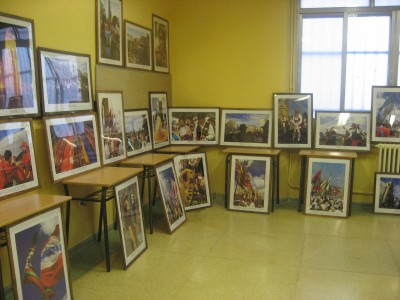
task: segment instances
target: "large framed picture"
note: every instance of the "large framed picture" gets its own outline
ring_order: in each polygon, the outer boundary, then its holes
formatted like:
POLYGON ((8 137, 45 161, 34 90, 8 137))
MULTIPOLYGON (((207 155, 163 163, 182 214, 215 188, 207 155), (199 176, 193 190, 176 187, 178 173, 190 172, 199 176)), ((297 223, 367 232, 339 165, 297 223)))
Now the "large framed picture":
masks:
POLYGON ((0 198, 6 197, 28 191, 39 187, 39 183, 34 150, 33 139, 32 121, 29 119, 22 119, 9 122, 4 120, 0 122, 0 180, 0 198))
POLYGON ((306 149, 312 147, 312 127, 310 122, 312 119, 312 94, 282 94, 278 93, 273 95, 274 101, 274 147, 279 148, 301 148, 306 149))
POLYGON ((242 211, 264 213, 269 213, 270 203, 271 161, 271 157, 259 156, 237 155, 232 155, 231 160, 230 181, 228 209, 238 211, 242 211))
POLYGON ((388 143, 400 143, 400 86, 372 86, 372 128, 371 133, 372 131, 371 142, 388 143))
POLYGON ((188 144, 203 145, 218 145, 219 137, 219 108, 168 108, 170 136, 170 143, 180 145, 188 144))
POLYGON ((97 108, 99 119, 100 134, 102 161, 104 165, 106 165, 120 161, 126 158, 125 135, 124 113, 122 96, 122 92, 97 92, 97 108))
POLYGON ((134 23, 125 20, 124 24, 125 26, 125 67, 131 68, 152 71, 152 44, 151 40, 152 34, 151 30, 134 23))
POLYGON ((315 134, 315 148, 318 149, 344 150, 361 151, 370 151, 370 113, 358 112, 324 112, 316 111, 315 134))
POLYGON ((73 299, 71 283, 68 263, 68 252, 66 249, 64 232, 62 224, 62 216, 60 206, 28 218, 7 228, 7 235, 9 254, 13 279, 13 284, 15 299, 73 299))
POLYGON ((167 97, 167 93, 161 92, 150 92, 149 95, 150 101, 149 105, 151 114, 151 122, 153 142, 153 148, 157 149, 161 147, 169 145, 170 142, 169 137, 168 106, 167 97))
POLYGON ((400 174, 379 173, 375 173, 374 203, 374 213, 395 214, 400 215, 400 174))
POLYGON ((222 109, 221 114, 221 139, 220 144, 227 146, 235 146, 256 147, 269 148, 272 144, 271 131, 272 133, 272 110, 251 110, 229 109, 222 109))
POLYGON ((39 114, 37 90, 36 65, 34 33, 34 24, 33 20, 23 18, 6 14, 0 12, 0 54, 0 85, 0 117, 23 116, 35 116, 39 114))
POLYGON ((119 226, 124 258, 124 263, 125 269, 141 254, 147 249, 146 235, 145 235, 143 219, 138 180, 137 176, 136 176, 122 183, 115 187, 115 193, 117 204, 119 226))
POLYGON ((305 201, 305 214, 338 217, 348 217, 351 170, 351 159, 313 158, 308 158, 306 190, 305 201))
POLYGON ((157 16, 153 14, 152 18, 153 32, 153 47, 154 67, 154 71, 159 72, 165 73, 169 73, 170 69, 169 62, 169 25, 168 21, 157 16))
POLYGON ((80 54, 55 50, 43 48, 39 48, 38 53, 40 61, 40 76, 43 105, 42 103, 43 114, 88 111, 93 109, 90 56, 85 54, 80 54))
POLYGON ((206 157, 205 153, 195 153, 193 154, 181 155, 174 157, 174 164, 180 191, 181 198, 186 211, 200 208, 209 207, 211 206, 211 201, 208 176, 206 157))
POLYGON ((169 232, 171 233, 177 229, 181 225, 186 221, 186 216, 184 206, 180 195, 178 183, 173 164, 171 161, 156 167, 156 174, 162 198, 162 202, 165 215, 168 227, 169 232))
POLYGON ((96 116, 93 112, 80 115, 53 116, 44 117, 46 137, 50 162, 50 166, 53 182, 58 182, 62 180, 87 171, 96 169, 101 166, 100 159, 98 140, 96 116))
POLYGON ((142 153, 147 152, 152 150, 153 145, 150 131, 149 116, 147 109, 141 109, 139 110, 129 110, 124 112, 125 133, 126 137, 127 151, 127 156, 130 157, 142 153))
POLYGON ((122 31, 123 9, 122 0, 96 0, 96 31, 97 33, 96 37, 97 47, 96 46, 97 54, 97 63, 123 67, 123 58, 122 31))

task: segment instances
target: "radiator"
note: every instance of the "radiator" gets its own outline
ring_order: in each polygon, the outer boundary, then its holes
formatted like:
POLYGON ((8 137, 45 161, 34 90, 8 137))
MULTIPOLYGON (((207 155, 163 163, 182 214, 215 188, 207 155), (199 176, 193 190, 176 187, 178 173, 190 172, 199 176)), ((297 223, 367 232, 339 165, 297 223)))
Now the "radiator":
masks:
POLYGON ((379 149, 379 172, 398 173, 400 173, 400 145, 396 144, 379 144, 375 146, 379 149))

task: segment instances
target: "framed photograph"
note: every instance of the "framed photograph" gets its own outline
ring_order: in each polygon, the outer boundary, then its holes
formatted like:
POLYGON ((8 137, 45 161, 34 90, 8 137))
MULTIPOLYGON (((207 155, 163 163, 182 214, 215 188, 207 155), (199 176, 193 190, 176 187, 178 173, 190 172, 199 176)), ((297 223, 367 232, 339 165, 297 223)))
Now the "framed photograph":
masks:
POLYGON ((0 198, 6 197, 28 191, 39 187, 39 183, 36 164, 33 141, 33 136, 32 121, 29 119, 10 121, 1 120, 0 125, 0 168, 3 172, 0 172, 0 198))
POLYGON ((99 168, 101 166, 100 159, 98 141, 96 117, 95 113, 88 113, 83 115, 49 116, 44 118, 46 136, 48 148, 51 171, 53 182, 58 182, 62 180, 87 171, 99 168))
POLYGON ((350 183, 351 177, 351 160, 347 159, 313 158, 308 158, 306 190, 305 203, 305 214, 315 215, 341 217, 348 217, 350 183))
POLYGON ((371 116, 370 113, 360 112, 325 112, 316 111, 315 129, 315 148, 318 149, 344 150, 361 151, 370 151, 370 120, 371 116))
POLYGON ((55 208, 28 218, 7 228, 7 237, 13 282, 14 293, 15 299, 73 299, 68 261, 68 252, 65 245, 65 239, 62 221, 62 216, 60 207, 55 208))
POLYGON ((274 148, 301 148, 306 149, 312 147, 312 127, 310 121, 312 118, 312 94, 280 94, 278 93, 273 95, 274 101, 274 148))
POLYGON ((371 129, 372 134, 371 141, 381 143, 400 143, 400 86, 373 86, 372 89, 372 131, 371 129))
POLYGON ((170 135, 170 143, 180 145, 190 144, 199 145, 218 145, 219 138, 218 134, 219 122, 219 108, 168 108, 170 135))
POLYGON ((0 12, 0 50, 1 54, 0 59, 0 117, 25 116, 35 116, 39 115, 37 88, 36 67, 36 59, 34 51, 35 47, 34 34, 34 24, 33 20, 23 18, 6 14, 0 12))
POLYGON ((152 71, 152 44, 151 40, 152 34, 151 30, 131 22, 125 20, 125 67, 131 68, 152 71))
POLYGON ((271 134, 272 130, 272 110, 252 110, 230 109, 222 109, 221 114, 221 139, 220 144, 226 146, 234 146, 257 147, 269 148, 272 144, 271 134))
POLYGON ((181 155, 174 157, 174 164, 180 193, 185 210, 187 211, 200 208, 209 207, 211 206, 211 199, 210 195, 208 175, 206 157, 205 153, 195 153, 193 154, 181 155))
POLYGON ((96 0, 96 28, 97 34, 96 38, 97 46, 96 48, 97 52, 97 63, 104 64, 123 67, 123 60, 122 29, 122 22, 123 18, 122 7, 122 0, 96 0))
POLYGON ((395 214, 400 215, 400 174, 376 173, 375 172, 374 204, 374 213, 395 214))
POLYGON ((117 203, 119 227, 123 250, 125 269, 141 254, 147 249, 147 244, 142 213, 141 200, 139 192, 139 185, 137 176, 136 176, 115 187, 115 194, 117 203))
POLYGON ((170 69, 169 64, 169 25, 168 21, 157 16, 153 14, 152 18, 153 34, 153 47, 154 67, 154 71, 159 72, 165 73, 169 73, 170 69))
POLYGON ((149 104, 151 115, 151 122, 153 142, 153 148, 156 149, 169 145, 170 142, 169 137, 169 131, 168 112, 167 93, 159 92, 161 93, 153 92, 149 92, 150 104, 149 104))
POLYGON ((228 209, 238 211, 242 211, 264 213, 269 213, 270 203, 271 158, 263 156, 232 155, 231 160, 229 198, 228 209))
POLYGON ((120 161, 126 158, 125 135, 124 113, 122 96, 122 92, 97 92, 97 108, 99 119, 100 135, 102 159, 103 164, 106 165, 120 161))
POLYGON ((85 111, 89 111, 93 110, 93 103, 92 94, 90 57, 89 55, 66 52, 42 48, 38 48, 38 53, 40 60, 40 77, 43 102, 42 106, 43 114, 56 113, 61 113, 85 111))
POLYGON ((152 141, 150 130, 149 118, 148 109, 142 109, 140 110, 129 110, 124 112, 125 134, 126 138, 127 150, 127 156, 129 157, 146 152, 151 151, 153 146, 152 141))
POLYGON ((179 190, 179 186, 177 180, 173 164, 171 161, 156 167, 156 174, 162 198, 162 202, 164 210, 169 231, 171 233, 177 229, 181 225, 186 221, 186 216, 184 206, 182 202, 179 190))

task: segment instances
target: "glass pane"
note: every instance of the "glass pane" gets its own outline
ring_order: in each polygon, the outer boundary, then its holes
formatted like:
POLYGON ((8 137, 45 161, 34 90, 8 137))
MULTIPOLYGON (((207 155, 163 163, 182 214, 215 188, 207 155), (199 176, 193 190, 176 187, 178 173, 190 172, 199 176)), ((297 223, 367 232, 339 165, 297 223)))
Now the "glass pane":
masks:
POLYGON ((369 0, 301 0, 300 4, 300 8, 319 8, 338 7, 368 7, 369 5, 369 0))
POLYGON ((399 6, 400 4, 400 0, 375 0, 375 6, 399 6))

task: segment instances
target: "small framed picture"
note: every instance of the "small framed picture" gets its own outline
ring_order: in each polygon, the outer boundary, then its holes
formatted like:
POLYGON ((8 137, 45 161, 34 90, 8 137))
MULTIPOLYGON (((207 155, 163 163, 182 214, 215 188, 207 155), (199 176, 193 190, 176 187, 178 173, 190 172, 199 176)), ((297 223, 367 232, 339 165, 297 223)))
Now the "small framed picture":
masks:
POLYGON ((153 47, 154 67, 154 71, 159 72, 165 73, 169 73, 170 69, 169 64, 169 25, 168 21, 157 16, 153 14, 152 18, 153 30, 153 47))
POLYGON ((153 148, 151 135, 150 131, 149 116, 147 109, 141 109, 139 110, 129 110, 124 112, 125 134, 126 138, 127 150, 127 156, 129 157, 146 152, 151 151, 153 148))
POLYGON ((60 207, 58 207, 28 218, 7 228, 7 239, 13 279, 14 294, 16 299, 73 299, 68 261, 68 252, 66 249, 64 232, 62 224, 62 216, 60 207))
POLYGON ((372 86, 372 109, 371 107, 372 114, 372 134, 371 141, 379 143, 400 143, 400 86, 372 86))
POLYGON ((231 109, 222 109, 221 114, 221 145, 230 146, 260 147, 267 148, 271 147, 272 143, 271 133, 272 131, 272 110, 253 110, 231 109))
POLYGON ((0 198, 14 195, 34 189, 39 187, 39 183, 34 150, 33 139, 32 121, 29 119, 10 121, 1 120, 0 125, 0 168, 2 172, 0 172, 0 198))
POLYGON ((170 144, 169 136, 168 107, 167 97, 167 93, 161 92, 149 92, 150 104, 149 104, 151 115, 151 122, 153 142, 153 148, 156 149, 166 146, 170 144))
POLYGON ((11 15, 0 13, 0 52, 3 52, 0 56, 0 64, 1 68, 0 77, 0 117, 27 116, 39 116, 37 88, 36 67, 36 57, 34 51, 35 47, 34 34, 34 24, 33 20, 23 18, 11 15))
POLYGON ((312 125, 310 121, 312 120, 312 94, 282 94, 278 93, 273 95, 274 101, 274 147, 279 148, 297 148, 310 149, 312 146, 312 125))
POLYGON ((305 214, 338 217, 346 217, 348 216, 351 173, 351 159, 312 158, 312 157, 308 159, 306 188, 305 205, 305 214))
POLYGON ((219 108, 169 108, 168 110, 170 126, 170 143, 180 145, 190 144, 197 145, 218 145, 219 137, 219 108))
POLYGON ((91 111, 93 107, 91 79, 91 74, 90 57, 89 55, 66 52, 42 48, 38 49, 40 61, 40 77, 43 102, 43 114, 56 113, 76 112, 81 111, 91 111))
POLYGON ((315 121, 316 125, 315 136, 315 148, 318 149, 344 150, 361 151, 370 151, 370 113, 358 112, 323 112, 317 111, 315 121))
POLYGON ((263 156, 232 155, 231 160, 229 199, 228 209, 232 210, 263 213, 269 213, 270 201, 271 163, 271 158, 263 156))
POLYGON ((139 193, 139 185, 137 176, 132 178, 115 187, 115 193, 117 205, 119 226, 124 258, 124 263, 125 269, 141 254, 147 249, 147 243, 144 228, 140 194, 139 193))
POLYGON ((174 157, 174 164, 180 191, 181 198, 186 211, 200 208, 209 207, 211 206, 211 200, 209 186, 206 157, 205 153, 195 153, 193 154, 181 155, 174 157))
POLYGON ((96 0, 96 28, 97 34, 96 38, 97 48, 96 46, 97 54, 97 63, 101 64, 105 64, 122 67, 123 65, 122 24, 123 16, 122 9, 123 7, 122 0, 96 0))
POLYGON ((400 215, 400 174, 379 173, 375 173, 374 203, 374 213, 395 214, 400 215))
POLYGON ((152 44, 151 40, 152 34, 151 30, 131 22, 125 20, 125 67, 131 68, 152 71, 152 44))
POLYGON ((100 160, 98 140, 96 116, 93 112, 80 115, 54 116, 49 116, 44 118, 50 165, 53 182, 58 182, 64 179, 92 170, 99 168, 101 165, 100 160))
POLYGON ((123 105, 122 92, 97 92, 97 108, 99 119, 100 135, 102 159, 103 164, 106 165, 120 161, 126 158, 125 135, 124 112, 123 105))
POLYGON ((171 233, 177 229, 181 225, 186 221, 186 216, 184 206, 180 195, 178 183, 173 164, 171 161, 156 167, 156 174, 162 198, 162 202, 164 210, 169 231, 171 233))

